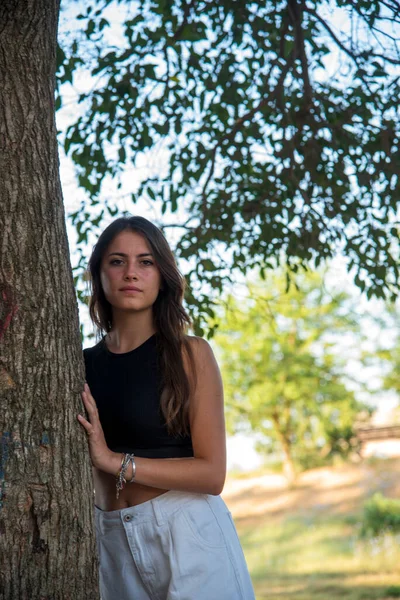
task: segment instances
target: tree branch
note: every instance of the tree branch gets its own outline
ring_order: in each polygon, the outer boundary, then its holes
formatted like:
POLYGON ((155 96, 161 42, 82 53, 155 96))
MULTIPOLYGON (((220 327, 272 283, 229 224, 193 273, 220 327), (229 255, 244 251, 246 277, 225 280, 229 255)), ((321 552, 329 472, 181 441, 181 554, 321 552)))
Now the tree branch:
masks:
POLYGON ((298 56, 301 62, 304 90, 305 106, 307 111, 312 106, 313 100, 313 91, 309 76, 308 65, 308 61, 305 49, 305 43, 302 22, 304 2, 300 5, 297 2, 297 0, 288 0, 288 4, 287 6, 289 15, 294 27, 295 33, 296 43, 298 56))
MULTIPOLYGON (((357 60, 361 58, 360 54, 357 54, 346 47, 336 35, 331 28, 321 16, 315 10, 304 5, 304 10, 315 17, 323 26, 338 46, 356 63, 357 67, 359 66, 357 60)), ((381 34, 395 41, 395 38, 375 27, 369 24, 364 16, 357 8, 357 3, 350 1, 351 6, 356 12, 366 23, 369 29, 377 31, 381 34)), ((397 65, 400 64, 400 60, 397 60, 386 55, 370 52, 368 53, 370 57, 379 58, 391 64, 397 65)), ((394 7, 389 6, 385 5, 393 11, 394 7)), ((400 4, 397 11, 400 15, 400 4)), ((391 20, 395 22, 395 19, 391 20)))
POLYGON ((347 48, 339 39, 326 22, 315 10, 310 8, 305 5, 304 10, 315 17, 323 26, 327 30, 329 34, 335 42, 355 63, 357 67, 359 67, 358 60, 360 58, 347 48))
POLYGON ((180 37, 182 34, 185 27, 188 23, 188 18, 190 14, 192 8, 194 8, 197 2, 197 0, 192 0, 192 1, 186 4, 184 9, 183 11, 183 15, 182 22, 174 34, 171 39, 172 42, 176 42, 180 37))
MULTIPOLYGON (((205 215, 207 207, 206 204, 206 192, 214 172, 215 168, 217 153, 218 149, 224 141, 231 140, 239 129, 241 129, 245 122, 251 119, 259 111, 263 108, 273 96, 277 96, 276 92, 282 88, 283 83, 290 68, 292 67, 294 59, 294 52, 293 50, 287 59, 286 64, 282 70, 278 81, 274 89, 269 92, 258 104, 258 105, 251 110, 236 121, 229 132, 221 137, 216 143, 212 149, 210 169, 202 190, 203 215, 205 215)), ((272 63, 267 76, 268 77, 272 70, 279 63, 279 57, 272 62, 272 63)))

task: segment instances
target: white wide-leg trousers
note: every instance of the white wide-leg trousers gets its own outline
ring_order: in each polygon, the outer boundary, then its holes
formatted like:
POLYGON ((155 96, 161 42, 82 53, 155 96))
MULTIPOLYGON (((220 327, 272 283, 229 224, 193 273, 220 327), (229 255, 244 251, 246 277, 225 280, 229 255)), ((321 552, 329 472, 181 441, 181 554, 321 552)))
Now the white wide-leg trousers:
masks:
POLYGON ((112 511, 103 511, 95 506, 96 534, 100 565, 100 584, 101 600, 254 600, 254 593, 244 556, 230 512, 220 496, 169 491, 153 499, 133 507, 112 511))

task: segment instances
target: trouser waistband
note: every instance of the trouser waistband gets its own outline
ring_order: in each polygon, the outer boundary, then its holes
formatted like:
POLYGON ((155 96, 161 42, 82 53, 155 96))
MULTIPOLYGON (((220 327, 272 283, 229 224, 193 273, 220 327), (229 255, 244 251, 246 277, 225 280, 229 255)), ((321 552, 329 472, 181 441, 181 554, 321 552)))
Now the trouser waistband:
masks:
POLYGON ((95 506, 95 515, 96 523, 99 527, 101 531, 111 528, 120 526, 123 521, 137 520, 143 523, 147 521, 156 521, 159 526, 166 522, 171 515, 185 504, 202 495, 194 493, 177 491, 170 490, 152 499, 135 506, 111 511, 104 511, 95 506))

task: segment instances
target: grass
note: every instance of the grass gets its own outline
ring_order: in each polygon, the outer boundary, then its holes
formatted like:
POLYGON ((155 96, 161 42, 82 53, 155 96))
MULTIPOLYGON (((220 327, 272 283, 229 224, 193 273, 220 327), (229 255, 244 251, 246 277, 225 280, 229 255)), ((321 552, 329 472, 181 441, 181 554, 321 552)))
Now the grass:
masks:
POLYGON ((238 522, 238 529, 256 592, 257 600, 271 599, 288 600, 332 600, 336 598, 352 600, 381 600, 391 598, 387 593, 389 586, 394 586, 400 582, 400 539, 388 535, 373 540, 361 541, 358 537, 358 528, 343 518, 320 518, 316 520, 290 518, 277 525, 264 523, 256 528, 242 528, 238 522))
POLYGON ((292 507, 280 513, 256 511, 261 496, 256 497, 258 503, 249 505, 249 514, 235 515, 235 521, 252 578, 257 600, 390 600, 400 597, 400 535, 387 534, 364 540, 360 539, 360 516, 363 497, 360 497, 358 508, 346 503, 347 488, 341 488, 345 510, 316 510, 316 505, 292 507))

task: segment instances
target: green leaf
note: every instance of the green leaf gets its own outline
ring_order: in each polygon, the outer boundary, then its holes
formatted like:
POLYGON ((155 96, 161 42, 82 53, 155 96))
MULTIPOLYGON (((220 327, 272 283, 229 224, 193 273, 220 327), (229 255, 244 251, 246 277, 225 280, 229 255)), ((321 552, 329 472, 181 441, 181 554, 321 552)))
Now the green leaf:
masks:
POLYGON ((116 206, 114 209, 110 207, 108 205, 106 206, 107 210, 111 216, 115 216, 118 212, 118 208, 116 206))
MULTIPOLYGON (((138 173, 144 179, 138 197, 149 195, 163 215, 168 209, 179 218, 190 217, 191 225, 176 242, 182 257, 199 267, 203 257, 212 255, 216 248, 227 248, 223 261, 212 269, 196 268, 197 278, 216 296, 229 280, 269 261, 287 266, 289 274, 297 269, 322 265, 328 258, 342 253, 353 262, 352 273, 364 274, 354 282, 371 297, 390 295, 400 289, 398 266, 398 233, 389 216, 398 214, 400 160, 397 113, 400 84, 394 65, 398 54, 387 35, 383 41, 376 27, 382 11, 378 0, 344 3, 349 20, 365 23, 348 38, 345 31, 337 31, 337 40, 321 29, 321 17, 336 32, 335 15, 324 12, 321 2, 298 14, 305 45, 304 62, 300 62, 301 43, 284 3, 227 2, 194 4, 189 2, 173 5, 163 2, 138 3, 133 16, 121 23, 116 44, 112 20, 108 21, 110 2, 106 0, 79 16, 77 23, 68 23, 60 34, 62 49, 58 51, 58 87, 63 98, 78 74, 81 81, 94 81, 78 99, 82 107, 63 137, 65 150, 75 165, 78 182, 92 202, 100 199, 101 182, 107 176, 121 186, 121 164, 133 169, 145 157, 159 176, 156 185, 152 170, 138 173), (378 249, 372 223, 385 227, 385 243, 378 249), (375 273, 376 263, 382 264, 382 272, 375 273), (349 52, 358 54, 356 60, 349 60, 349 52), (237 256, 238 243, 243 256, 237 256), (372 239, 376 247, 367 246, 372 239)), ((385 18, 393 19, 393 28, 400 26, 400 15, 387 4, 385 18)), ((195 296, 190 301, 191 312, 209 300, 195 296)))

